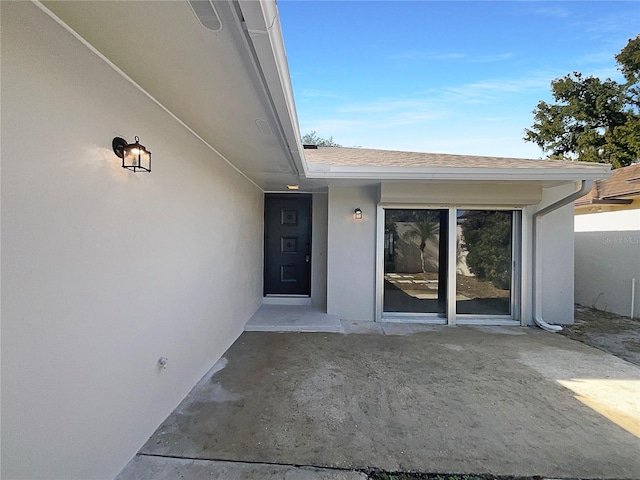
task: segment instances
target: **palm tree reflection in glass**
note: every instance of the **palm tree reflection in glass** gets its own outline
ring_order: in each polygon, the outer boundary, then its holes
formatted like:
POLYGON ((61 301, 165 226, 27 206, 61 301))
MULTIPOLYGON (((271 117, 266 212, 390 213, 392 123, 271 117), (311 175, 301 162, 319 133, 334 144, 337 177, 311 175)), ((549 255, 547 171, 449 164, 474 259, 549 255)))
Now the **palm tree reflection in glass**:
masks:
POLYGON ((403 240, 413 242, 420 249, 421 268, 423 273, 426 273, 425 260, 425 249, 428 241, 437 239, 439 232, 439 221, 437 216, 431 212, 426 211, 421 214, 419 219, 411 223, 408 229, 403 233, 403 240))

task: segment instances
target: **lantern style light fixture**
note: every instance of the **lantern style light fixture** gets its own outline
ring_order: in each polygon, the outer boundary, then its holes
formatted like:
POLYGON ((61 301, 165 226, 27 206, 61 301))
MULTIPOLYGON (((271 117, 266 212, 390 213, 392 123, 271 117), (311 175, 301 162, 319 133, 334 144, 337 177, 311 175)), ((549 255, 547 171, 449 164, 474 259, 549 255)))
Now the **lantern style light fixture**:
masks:
POLYGON ((136 172, 142 171, 147 172, 151 172, 151 152, 147 150, 144 146, 139 143, 139 137, 135 135, 135 143, 130 144, 124 139, 120 137, 115 137, 112 142, 112 147, 115 154, 122 159, 122 167, 136 172))
POLYGON ((354 211, 354 219, 357 220, 362 220, 363 216, 362 210, 360 208, 356 208, 354 211))

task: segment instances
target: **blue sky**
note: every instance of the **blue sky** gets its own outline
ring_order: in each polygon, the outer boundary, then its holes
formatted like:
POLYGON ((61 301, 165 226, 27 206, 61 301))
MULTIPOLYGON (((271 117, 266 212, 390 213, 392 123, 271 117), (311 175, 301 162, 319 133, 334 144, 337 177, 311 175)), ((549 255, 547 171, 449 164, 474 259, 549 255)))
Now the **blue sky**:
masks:
POLYGON ((536 145, 522 141, 523 131, 533 123, 532 111, 540 100, 551 101, 550 81, 573 71, 621 80, 614 57, 640 30, 640 1, 490 1, 343 1, 279 0, 278 4, 300 125, 302 134, 315 130, 322 138, 331 136, 342 146, 416 151, 532 158, 544 156, 536 145))

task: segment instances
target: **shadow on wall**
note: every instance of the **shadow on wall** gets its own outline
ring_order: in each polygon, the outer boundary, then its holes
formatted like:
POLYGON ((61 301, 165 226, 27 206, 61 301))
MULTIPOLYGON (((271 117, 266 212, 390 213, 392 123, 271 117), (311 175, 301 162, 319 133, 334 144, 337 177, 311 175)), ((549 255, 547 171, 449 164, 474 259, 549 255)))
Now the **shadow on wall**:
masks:
POLYGON ((633 317, 640 318, 640 231, 612 231, 608 232, 575 232, 575 300, 578 304, 630 317, 632 304, 632 284, 635 277, 635 293, 633 317))

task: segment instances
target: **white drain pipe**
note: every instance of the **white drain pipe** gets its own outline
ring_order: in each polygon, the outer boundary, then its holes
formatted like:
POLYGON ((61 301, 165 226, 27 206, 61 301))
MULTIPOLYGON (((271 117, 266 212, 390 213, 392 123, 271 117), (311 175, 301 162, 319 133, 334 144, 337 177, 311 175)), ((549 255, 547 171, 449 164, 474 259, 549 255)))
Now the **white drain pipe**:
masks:
POLYGON ((632 279, 631 290, 631 307, 630 318, 632 319, 634 318, 635 304, 635 287, 636 279, 634 278, 632 279))
POLYGON ((537 212, 533 216, 533 229, 532 233, 533 241, 532 250, 533 276, 534 280, 533 291, 533 318, 536 325, 545 330, 551 332, 558 332, 562 330, 561 326, 547 323, 542 317, 542 280, 540 271, 541 263, 540 256, 538 252, 538 221, 544 216, 582 197, 591 191, 593 184, 593 180, 582 180, 582 184, 580 189, 567 197, 561 199, 537 212))

